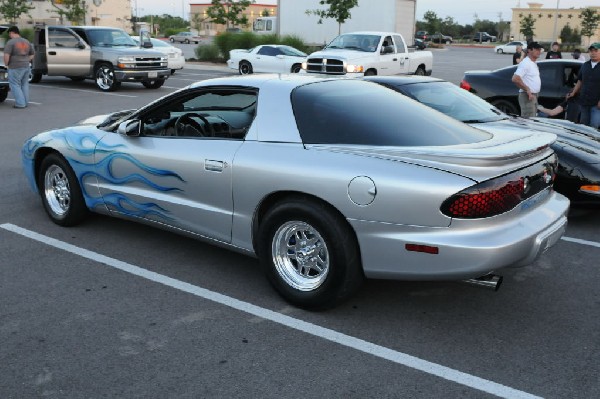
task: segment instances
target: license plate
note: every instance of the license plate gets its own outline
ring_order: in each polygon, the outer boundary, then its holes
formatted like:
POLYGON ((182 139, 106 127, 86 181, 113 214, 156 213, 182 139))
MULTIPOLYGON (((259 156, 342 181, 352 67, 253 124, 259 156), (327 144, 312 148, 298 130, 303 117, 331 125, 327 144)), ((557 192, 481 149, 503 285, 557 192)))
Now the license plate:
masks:
POLYGON ((149 72, 148 74, 148 78, 157 78, 158 74, 156 71, 152 71, 154 72, 149 72))

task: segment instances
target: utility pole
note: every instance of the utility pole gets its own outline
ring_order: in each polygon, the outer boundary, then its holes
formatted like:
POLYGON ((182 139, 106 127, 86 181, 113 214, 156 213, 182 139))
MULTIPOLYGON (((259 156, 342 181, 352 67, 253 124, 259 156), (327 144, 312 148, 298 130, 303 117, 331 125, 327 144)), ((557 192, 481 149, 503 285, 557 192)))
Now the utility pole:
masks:
POLYGON ((555 15, 554 25, 552 42, 553 42, 557 40, 557 25, 558 19, 559 5, 559 1, 561 0, 557 0, 556 10, 555 15))

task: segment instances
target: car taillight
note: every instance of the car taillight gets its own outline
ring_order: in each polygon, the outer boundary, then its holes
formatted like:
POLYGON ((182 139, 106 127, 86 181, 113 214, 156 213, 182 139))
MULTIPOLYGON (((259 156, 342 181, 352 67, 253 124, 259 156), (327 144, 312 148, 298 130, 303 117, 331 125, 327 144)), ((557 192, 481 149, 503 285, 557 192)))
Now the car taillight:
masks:
POLYGON ((552 186, 554 180, 556 167, 556 157, 554 155, 545 162, 531 166, 516 172, 480 183, 459 192, 453 195, 444 201, 440 209, 444 215, 455 218, 482 218, 495 216, 513 209, 523 201, 552 186))
POLYGON ((468 91, 471 91, 472 87, 471 86, 467 81, 463 80, 461 80, 460 84, 460 88, 464 89, 468 91))

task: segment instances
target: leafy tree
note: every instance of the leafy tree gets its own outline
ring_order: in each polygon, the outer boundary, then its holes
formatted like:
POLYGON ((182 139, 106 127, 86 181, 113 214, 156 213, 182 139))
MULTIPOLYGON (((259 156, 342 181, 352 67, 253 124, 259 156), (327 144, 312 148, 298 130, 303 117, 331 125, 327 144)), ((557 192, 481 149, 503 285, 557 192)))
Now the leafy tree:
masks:
POLYGON ((156 25, 160 26, 160 31, 164 33, 170 29, 179 31, 188 29, 188 22, 180 17, 176 17, 166 14, 161 15, 148 15, 138 18, 138 21, 150 23, 156 25))
POLYGON ((347 20, 351 18, 350 10, 358 5, 358 0, 321 0, 318 2, 322 5, 328 5, 327 9, 306 10, 306 15, 315 15, 319 17, 318 23, 321 24, 324 18, 330 18, 335 19, 338 24, 338 34, 341 34, 341 25, 347 20))
POLYGON ((29 10, 34 9, 34 7, 29 6, 30 1, 26 0, 0 0, 0 14, 4 16, 11 24, 15 24, 16 20, 23 14, 27 14, 29 10))
POLYGON ((422 29, 427 31, 430 33, 434 33, 439 31, 441 26, 442 21, 437 15, 434 11, 428 10, 430 11, 425 12, 424 16, 423 17, 425 21, 425 29, 422 29))
POLYGON ((219 0, 211 0, 212 5, 206 10, 207 16, 211 18, 211 21, 217 24, 225 25, 228 27, 239 25, 246 26, 248 23, 248 17, 242 13, 253 1, 251 0, 239 0, 235 1, 219 0))
POLYGON ((83 23, 85 16, 86 11, 84 7, 84 3, 81 2, 81 0, 49 0, 51 5, 60 16, 61 24, 64 23, 64 18, 74 24, 78 24, 83 23))
POLYGON ((440 32, 447 35, 451 36, 455 38, 460 34, 460 25, 451 17, 447 16, 440 24, 440 32))
POLYGON ((202 30, 203 21, 204 22, 206 21, 210 18, 206 17, 204 17, 199 13, 196 13, 192 14, 190 19, 190 23, 193 28, 199 32, 202 30))
POLYGON ((525 37, 528 42, 533 40, 534 34, 534 26, 536 21, 530 13, 529 15, 525 16, 520 22, 520 31, 525 37))
POLYGON ((476 33, 477 32, 486 32, 490 34, 491 35, 498 35, 497 27, 497 23, 493 21, 485 19, 484 20, 476 19, 476 20, 473 26, 476 33))
POLYGON ((269 10, 265 8, 265 9, 262 10, 261 15, 263 17, 269 17, 270 15, 270 14, 269 10))
POLYGON ((591 36, 593 36, 598 28, 600 21, 600 16, 597 11, 589 7, 582 10, 581 13, 582 18, 581 25, 581 35, 588 38, 588 44, 589 44, 591 36))
POLYGON ((569 24, 566 24, 562 29, 559 35, 560 38, 562 43, 577 44, 578 46, 581 42, 581 35, 576 27, 574 30, 569 24))

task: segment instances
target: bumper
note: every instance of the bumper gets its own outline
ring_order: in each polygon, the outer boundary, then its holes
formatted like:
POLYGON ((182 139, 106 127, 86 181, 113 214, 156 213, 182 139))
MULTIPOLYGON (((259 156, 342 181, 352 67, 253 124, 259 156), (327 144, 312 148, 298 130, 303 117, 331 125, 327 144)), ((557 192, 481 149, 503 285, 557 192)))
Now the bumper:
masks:
POLYGON ((170 75, 170 69, 166 68, 168 69, 138 71, 120 70, 115 70, 114 73, 117 80, 122 82, 127 81, 146 81, 160 79, 167 79, 170 75))
POLYGON ((182 58, 169 59, 168 62, 168 68, 172 70, 176 70, 183 69, 185 64, 185 58, 181 57, 182 58))
POLYGON ((544 191, 507 213, 489 219, 469 220, 453 220, 451 226, 446 228, 436 228, 413 226, 403 226, 373 222, 350 220, 359 240, 364 272, 367 277, 376 278, 414 280, 453 280, 477 277, 505 267, 521 267, 532 263, 545 251, 558 241, 566 229, 569 199, 553 191, 544 191), (438 254, 431 254, 420 252, 410 252, 405 249, 405 244, 417 244, 438 247, 438 254))

